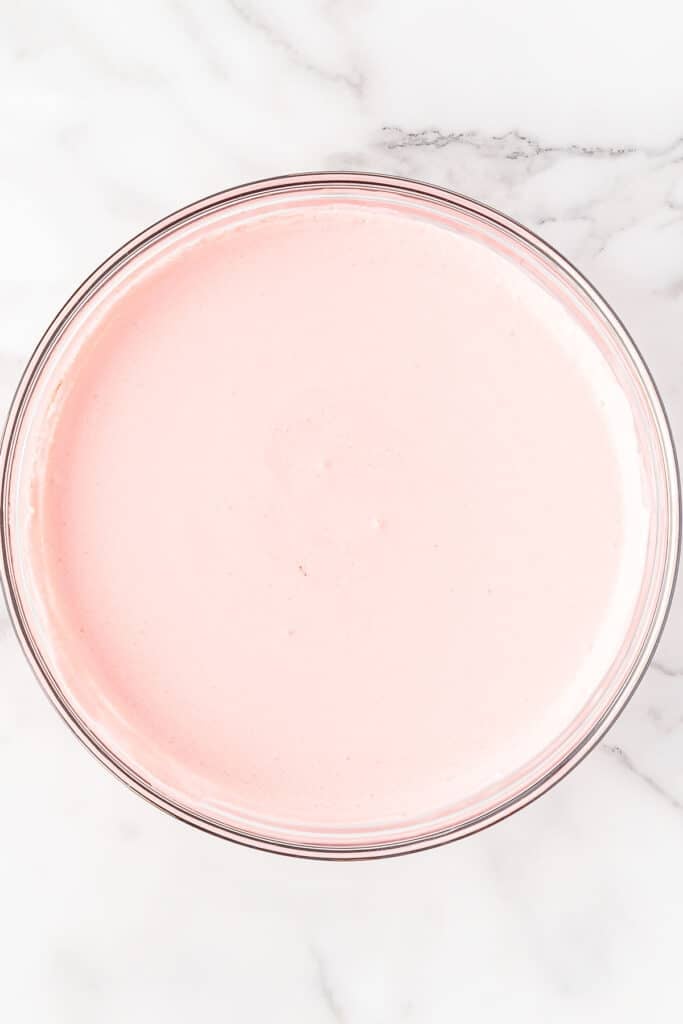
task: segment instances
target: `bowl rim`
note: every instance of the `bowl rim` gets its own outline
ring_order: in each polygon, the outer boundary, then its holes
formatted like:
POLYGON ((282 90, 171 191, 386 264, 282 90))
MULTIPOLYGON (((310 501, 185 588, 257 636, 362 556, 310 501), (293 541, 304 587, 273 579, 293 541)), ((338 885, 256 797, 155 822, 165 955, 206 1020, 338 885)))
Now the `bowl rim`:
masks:
POLYGON ((361 860, 393 857, 438 846, 483 830, 532 803, 566 776, 599 742, 620 715, 646 673, 670 610, 677 576, 681 543, 681 501, 679 469, 670 424, 660 395, 645 360, 620 318, 595 286, 562 254, 524 225, 491 206, 450 189, 395 175, 347 171, 299 173, 261 179, 211 194, 156 221, 123 244, 88 275, 59 310, 39 340, 21 376, 10 405, 0 445, 0 579, 11 623, 26 657, 45 694, 78 739, 109 770, 135 792, 170 815, 198 829, 246 846, 288 856, 329 860, 361 860), (330 190, 336 187, 368 189, 414 199, 434 200, 477 218, 519 240, 552 265, 569 284, 579 290, 617 338, 646 395, 655 423, 665 472, 668 534, 660 585, 649 629, 633 666, 591 729, 581 736, 562 759, 517 794, 460 823, 420 835, 369 844, 332 845, 290 841, 236 828, 195 810, 161 792, 118 757, 72 707, 46 664, 24 611, 14 573, 10 537, 10 477, 21 425, 34 385, 66 327, 104 282, 144 249, 172 231, 221 208, 256 199, 305 190, 330 190))

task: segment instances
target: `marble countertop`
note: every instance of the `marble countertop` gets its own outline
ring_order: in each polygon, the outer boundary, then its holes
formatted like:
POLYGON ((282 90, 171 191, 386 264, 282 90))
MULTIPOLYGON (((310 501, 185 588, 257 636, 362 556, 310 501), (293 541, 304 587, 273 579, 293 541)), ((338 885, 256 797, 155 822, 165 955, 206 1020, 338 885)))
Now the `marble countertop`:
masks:
MULTIPOLYGON (((615 0, 571 4, 378 0, 163 0, 106 4, 0 0, 0 196, 0 398, 3 413, 25 360, 59 304, 94 265, 141 227, 197 197, 254 178, 300 170, 361 169, 420 177, 475 196, 524 221, 565 252, 596 283, 624 318, 652 367, 683 451, 683 71, 679 54, 683 15, 676 0, 651 0, 646 10, 615 0)), ((678 594, 655 661, 628 710, 598 749, 563 783, 527 810, 484 833, 434 852, 391 861, 355 864, 296 862, 237 848, 178 824, 131 794, 78 745, 46 702, 23 659, 4 612, 0 615, 0 785, 5 823, 0 851, 0 1013, 11 1024, 112 1024, 196 1019, 287 1024, 396 1024, 403 1022, 634 1022, 676 1002, 680 989, 679 912, 683 900, 683 598, 678 594)))

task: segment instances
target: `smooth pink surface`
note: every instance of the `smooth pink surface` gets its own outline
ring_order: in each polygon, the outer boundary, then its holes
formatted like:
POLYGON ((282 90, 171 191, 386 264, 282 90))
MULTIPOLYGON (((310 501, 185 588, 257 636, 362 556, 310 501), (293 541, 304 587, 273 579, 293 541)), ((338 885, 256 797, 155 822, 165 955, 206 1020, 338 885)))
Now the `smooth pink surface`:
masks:
POLYGON ((64 357, 36 402, 29 444, 32 516, 25 584, 40 610, 44 648, 70 699, 111 749, 163 790, 225 820, 275 830, 320 834, 433 820, 520 770, 569 726, 606 674, 629 627, 644 566, 646 531, 639 451, 628 404, 588 334, 518 263, 476 239, 401 214, 332 204, 249 219, 237 227, 219 216, 179 233, 107 288, 89 315, 73 324, 64 357))

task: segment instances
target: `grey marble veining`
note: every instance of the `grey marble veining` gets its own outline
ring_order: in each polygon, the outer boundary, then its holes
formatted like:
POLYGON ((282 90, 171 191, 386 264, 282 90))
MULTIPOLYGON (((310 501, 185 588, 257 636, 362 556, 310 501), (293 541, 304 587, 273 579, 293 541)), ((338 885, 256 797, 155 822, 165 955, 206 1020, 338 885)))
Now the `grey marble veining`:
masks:
MULTIPOLYGON (((311 168, 372 170, 432 180, 499 207, 541 233, 588 274, 624 318, 652 367, 683 451, 683 80, 679 54, 683 15, 674 0, 654 0, 643 10, 610 0, 564 7, 528 0, 513 5, 365 0, 218 0, 99 4, 0 0, 1 219, 0 270, 0 401, 5 409, 27 356, 61 302, 94 265, 137 230, 185 202, 244 180, 311 168)), ((130 794, 78 746, 44 699, 23 661, 3 611, 0 615, 0 774, 5 826, 0 852, 2 900, 0 1013, 13 1024, 111 1024, 195 1019, 362 1024, 469 1021, 636 1022, 654 1013, 676 1020, 679 991, 678 918, 683 892, 683 601, 679 588, 658 654, 635 697, 604 743, 561 785, 521 814, 463 843, 412 858, 356 866, 290 862, 233 847, 178 825, 130 794)))

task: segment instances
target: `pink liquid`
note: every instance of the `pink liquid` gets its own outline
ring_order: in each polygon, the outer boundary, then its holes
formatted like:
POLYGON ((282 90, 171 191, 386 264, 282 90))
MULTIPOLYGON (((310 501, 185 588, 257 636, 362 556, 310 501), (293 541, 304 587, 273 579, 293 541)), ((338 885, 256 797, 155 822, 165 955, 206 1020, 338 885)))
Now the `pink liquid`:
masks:
POLYGON ((218 819, 273 835, 340 836, 350 829, 380 834, 441 821, 482 791, 494 792, 555 742, 590 702, 613 664, 633 618, 645 564, 647 517, 638 441, 627 399, 585 327, 517 261, 474 235, 445 229, 401 212, 331 202, 232 221, 219 214, 178 232, 112 281, 73 325, 36 398, 26 442, 26 550, 21 587, 31 600, 46 659, 72 704, 110 749, 163 792, 218 819))

